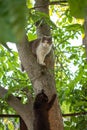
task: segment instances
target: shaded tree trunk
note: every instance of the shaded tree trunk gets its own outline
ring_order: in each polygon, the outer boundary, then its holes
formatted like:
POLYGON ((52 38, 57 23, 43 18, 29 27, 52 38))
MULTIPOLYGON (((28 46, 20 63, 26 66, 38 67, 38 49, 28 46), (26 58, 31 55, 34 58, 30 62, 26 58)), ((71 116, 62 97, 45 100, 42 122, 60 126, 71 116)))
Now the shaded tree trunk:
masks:
POLYGON ((20 130, 28 130, 26 125, 22 119, 21 117, 20 119, 20 130))

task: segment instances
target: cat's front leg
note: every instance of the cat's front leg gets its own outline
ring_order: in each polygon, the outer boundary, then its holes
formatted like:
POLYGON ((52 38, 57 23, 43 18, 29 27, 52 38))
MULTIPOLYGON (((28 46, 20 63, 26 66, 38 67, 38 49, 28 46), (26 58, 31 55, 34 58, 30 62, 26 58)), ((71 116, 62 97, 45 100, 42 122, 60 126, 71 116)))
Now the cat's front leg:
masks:
POLYGON ((37 57, 37 62, 41 65, 46 66, 45 62, 44 61, 45 58, 43 56, 39 55, 37 57))

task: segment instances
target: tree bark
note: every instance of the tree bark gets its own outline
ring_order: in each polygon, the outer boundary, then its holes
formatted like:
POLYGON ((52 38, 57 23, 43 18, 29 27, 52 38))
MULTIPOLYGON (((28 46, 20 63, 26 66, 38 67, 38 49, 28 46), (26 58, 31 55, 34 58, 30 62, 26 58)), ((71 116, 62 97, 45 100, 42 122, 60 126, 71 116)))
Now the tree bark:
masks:
MULTIPOLYGON (((54 94, 52 93, 56 93, 55 87, 56 88, 54 76, 54 71, 53 67, 54 69, 54 64, 53 53, 51 52, 50 56, 46 57, 47 61, 50 62, 48 66, 47 67, 46 74, 44 78, 42 79, 41 80, 42 81, 44 81, 45 85, 44 84, 42 85, 46 87, 44 89, 46 90, 47 88, 47 94, 49 97, 49 98, 54 94)), ((59 104, 57 99, 56 101, 53 108, 51 110, 49 114, 49 117, 51 130, 55 130, 53 129, 57 130, 58 129, 63 130, 63 126, 62 117, 59 104)), ((42 6, 40 8, 36 8, 36 10, 37 11, 39 11, 48 15, 49 17, 49 10, 48 6, 49 0, 43 0, 45 1, 41 0, 35 0, 36 3, 35 4, 36 7, 38 6, 42 6)), ((37 25, 37 33, 38 37, 45 35, 51 35, 50 30, 50 26, 45 23, 46 24, 42 23, 41 26, 38 27, 37 25)), ((39 80, 40 82, 40 78, 39 80)))
MULTIPOLYGON (((50 35, 50 26, 48 26, 42 19, 42 22, 40 21, 39 20, 37 25, 36 23, 37 27, 37 33, 38 37, 40 37, 44 35, 50 35), (41 23, 40 24, 40 22, 41 22, 41 23)), ((36 11, 39 11, 48 15, 49 15, 49 11, 48 6, 49 0, 35 0, 35 6, 38 7, 39 5, 39 8, 36 8, 36 11), (41 6, 41 7, 40 8, 40 6, 41 6)))
MULTIPOLYGON (((55 83, 54 75, 53 66, 52 68, 48 65, 49 68, 44 68, 40 66, 37 62, 36 56, 35 58, 33 54, 32 54, 30 46, 28 41, 26 37, 23 42, 20 43, 22 44, 17 44, 17 46, 20 57, 22 64, 28 75, 32 83, 33 88, 35 95, 39 93, 42 89, 44 89, 49 98, 50 99, 55 92, 56 94, 55 83)), ((63 130, 63 126, 62 117, 59 105, 58 103, 58 99, 57 99, 49 114, 50 115, 49 118, 51 126, 51 130, 56 130, 58 129, 63 130)), ((54 63, 50 60, 51 61, 50 64, 51 65, 54 63)), ((48 60, 50 57, 49 55, 49 57, 48 60)), ((25 114, 26 116, 26 113, 25 114)), ((26 120, 25 121, 26 123, 26 120)))
MULTIPOLYGON (((55 85, 54 68, 54 63, 53 54, 52 52, 47 56, 45 61, 47 65, 47 68, 41 67, 37 62, 36 58, 32 53, 30 45, 30 41, 29 43, 26 37, 24 37, 23 41, 19 44, 17 44, 18 52, 19 52, 19 56, 23 66, 29 77, 32 83, 33 88, 35 95, 39 93, 42 89, 44 89, 46 94, 48 95, 49 99, 51 98, 54 93, 56 93, 56 88, 55 90, 56 83, 55 85)), ((54 105, 50 111, 49 114, 49 119, 51 130, 63 130, 63 126, 62 115, 60 109, 59 102, 58 104, 58 99, 57 99, 54 104, 54 105)), ((42 37, 44 35, 50 35, 50 28, 47 24, 43 24, 42 22, 41 26, 38 26, 37 24, 37 33, 38 37, 42 37)), ((35 0, 35 5, 36 6, 38 5, 42 7, 41 8, 37 8, 36 11, 40 11, 45 13, 49 15, 49 13, 48 6, 45 7, 45 8, 41 6, 42 5, 45 5, 50 1, 46 0, 35 0)))

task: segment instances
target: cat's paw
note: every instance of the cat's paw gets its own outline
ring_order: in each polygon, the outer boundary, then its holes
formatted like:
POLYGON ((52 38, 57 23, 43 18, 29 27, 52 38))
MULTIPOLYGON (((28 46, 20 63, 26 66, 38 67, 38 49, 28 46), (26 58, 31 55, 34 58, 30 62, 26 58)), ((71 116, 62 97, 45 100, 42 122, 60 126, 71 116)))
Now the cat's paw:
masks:
POLYGON ((47 66, 46 65, 44 62, 40 64, 43 66, 47 66))
POLYGON ((39 62, 39 63, 41 66, 45 66, 47 65, 43 62, 39 62))
POLYGON ((46 66, 45 62, 43 60, 39 60, 37 57, 37 63, 41 65, 42 66, 46 66))
POLYGON ((37 57, 37 63, 43 66, 47 66, 46 65, 43 61, 40 61, 37 57))

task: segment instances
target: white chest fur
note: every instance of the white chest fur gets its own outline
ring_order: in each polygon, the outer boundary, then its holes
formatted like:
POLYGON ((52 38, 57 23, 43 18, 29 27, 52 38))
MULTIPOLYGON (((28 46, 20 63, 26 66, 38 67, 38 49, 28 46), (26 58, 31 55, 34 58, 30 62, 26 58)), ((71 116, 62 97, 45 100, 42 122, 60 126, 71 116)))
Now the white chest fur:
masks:
POLYGON ((44 61, 47 54, 49 54, 49 52, 50 52, 52 48, 52 44, 49 45, 46 41, 45 43, 40 43, 36 50, 37 60, 38 63, 44 65, 45 65, 44 61))

